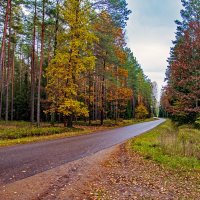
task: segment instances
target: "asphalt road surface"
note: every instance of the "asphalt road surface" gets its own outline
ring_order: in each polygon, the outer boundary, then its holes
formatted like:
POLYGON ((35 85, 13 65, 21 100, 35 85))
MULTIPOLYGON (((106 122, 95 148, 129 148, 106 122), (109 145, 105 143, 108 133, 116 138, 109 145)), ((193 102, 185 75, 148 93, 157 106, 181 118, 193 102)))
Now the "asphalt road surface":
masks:
POLYGON ((88 156, 102 150, 123 142, 135 136, 145 132, 153 128, 162 123, 165 119, 155 120, 156 121, 142 123, 124 127, 111 130, 94 133, 93 134, 74 137, 54 140, 22 145, 18 145, 10 147, 0 148, 0 185, 10 183, 36 174, 72 161, 77 160, 83 157, 88 156))

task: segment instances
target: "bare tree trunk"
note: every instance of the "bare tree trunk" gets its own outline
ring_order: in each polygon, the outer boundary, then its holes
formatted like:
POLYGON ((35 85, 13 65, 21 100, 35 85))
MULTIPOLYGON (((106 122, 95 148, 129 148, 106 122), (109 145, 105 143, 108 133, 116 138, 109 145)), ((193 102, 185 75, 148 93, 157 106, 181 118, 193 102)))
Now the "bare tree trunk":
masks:
POLYGON ((33 27, 34 25, 33 32, 33 41, 32 46, 31 67, 31 122, 34 123, 34 109, 35 105, 34 107, 35 101, 34 102, 35 94, 35 46, 36 30, 36 14, 37 0, 35 0, 35 7, 34 16, 34 20, 33 27))
POLYGON ((71 115, 67 116, 67 126, 68 128, 72 128, 73 126, 73 117, 74 116, 71 115))
POLYGON ((135 118, 135 98, 133 94, 132 101, 132 106, 133 114, 132 118, 135 118))
POLYGON ((42 27, 41 34, 41 49, 40 64, 39 72, 38 83, 38 92, 37 107, 37 125, 39 128, 40 124, 40 109, 41 93, 41 79, 42 73, 43 59, 44 43, 44 33, 45 29, 44 20, 44 14, 45 16, 44 10, 45 4, 45 0, 43 0, 42 15, 42 25, 41 29, 42 27))
MULTIPOLYGON (((57 43, 57 36, 59 24, 59 0, 56 0, 56 17, 55 26, 55 30, 54 45, 54 56, 56 55, 57 43)), ((53 127, 55 123, 55 112, 51 112, 51 123, 53 127)))
MULTIPOLYGON (((20 86, 20 93, 21 95, 22 87, 22 70, 24 59, 23 61, 22 52, 22 47, 20 47, 20 59, 19 57, 20 63, 19 70, 19 74, 20 78, 19 76, 20 84, 19 82, 20 86)), ((29 65, 29 61, 28 59, 28 63, 29 65)))
POLYGON ((4 26, 2 41, 1 50, 0 65, 0 79, 2 76, 2 68, 5 58, 5 51, 6 37, 6 33, 8 24, 8 20, 11 4, 11 0, 7 0, 7 4, 5 17, 4 26))
POLYGON ((0 79, 1 85, 0 90, 1 88, 0 106, 0 120, 2 117, 2 107, 3 97, 4 81, 4 77, 3 70, 6 70, 4 69, 5 63, 5 55, 6 47, 5 49, 6 43, 6 35, 8 23, 10 8, 11 4, 11 0, 7 0, 6 12, 5 17, 3 33, 2 40, 1 50, 0 61, 0 79))
POLYGON ((91 97, 91 93, 92 83, 93 85, 92 80, 91 73, 89 70, 89 103, 88 101, 89 107, 88 105, 89 109, 89 125, 91 125, 92 115, 92 108, 91 97))
POLYGON ((96 92, 97 101, 95 102, 97 102, 96 105, 96 120, 99 119, 99 112, 100 108, 99 110, 100 104, 100 93, 101 89, 100 91, 101 86, 100 82, 100 78, 98 75, 97 77, 96 92))
POLYGON ((57 37, 59 22, 59 0, 57 0, 56 3, 56 16, 55 27, 55 31, 54 46, 54 56, 56 54, 57 44, 57 37))
POLYGON ((105 58, 103 61, 103 68, 102 83, 102 87, 101 91, 102 89, 101 94, 102 95, 101 98, 102 103, 101 110, 101 115, 100 122, 101 120, 101 125, 103 125, 104 118, 105 116, 104 117, 105 113, 105 91, 104 93, 105 89, 105 73, 106 67, 105 58))
POLYGON ((96 99, 95 92, 95 76, 93 76, 93 81, 94 79, 93 84, 93 99, 94 97, 93 102, 93 110, 92 113, 93 111, 92 115, 93 113, 93 118, 91 119, 95 120, 95 103, 96 99))
POLYGON ((5 78, 5 74, 6 76, 5 69, 5 62, 4 60, 2 67, 2 75, 1 82, 1 86, 0 90, 1 88, 0 102, 0 119, 2 119, 2 115, 3 101, 4 86, 5 84, 4 85, 5 78))
POLYGON ((13 45, 13 51, 12 66, 12 74, 11 72, 12 79, 11 94, 11 122, 13 119, 14 105, 14 77, 15 63, 15 45, 13 45))
POLYGON ((48 47, 48 66, 50 64, 51 58, 51 38, 49 38, 48 47))
POLYGON ((11 56, 10 49, 11 51, 11 23, 12 19, 11 14, 11 4, 10 2, 9 13, 9 34, 8 49, 8 56, 7 69, 6 84, 6 105, 5 116, 5 120, 8 121, 8 117, 9 105, 9 93, 10 77, 10 68, 11 64, 10 60, 11 56))
MULTIPOLYGON (((115 123, 117 123, 118 115, 118 93, 116 90, 116 95, 117 99, 116 97, 115 108, 115 123)), ((117 91, 118 89, 118 66, 117 68, 117 91)))

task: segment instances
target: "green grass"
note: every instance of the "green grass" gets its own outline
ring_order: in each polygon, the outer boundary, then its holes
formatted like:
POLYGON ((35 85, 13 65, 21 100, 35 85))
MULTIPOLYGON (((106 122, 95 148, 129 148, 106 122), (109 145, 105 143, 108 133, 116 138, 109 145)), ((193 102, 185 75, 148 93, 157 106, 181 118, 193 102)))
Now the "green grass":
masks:
MULTIPOLYGON (((106 120, 104 120, 104 126, 108 127, 119 126, 119 127, 122 126, 126 126, 135 124, 144 122, 148 122, 150 121, 157 120, 152 118, 148 118, 146 119, 132 119, 128 120, 118 119, 117 121, 108 119, 106 120)), ((76 124, 78 125, 89 126, 89 124, 83 121, 77 121, 76 124)), ((98 120, 94 121, 92 121, 91 126, 100 126, 100 121, 98 120)))
POLYGON ((0 121, 0 146, 7 146, 16 144, 20 144, 32 142, 45 140, 58 138, 75 136, 76 135, 85 134, 86 132, 84 129, 78 127, 76 128, 65 128, 58 124, 57 123, 55 127, 53 127, 48 123, 42 123, 40 128, 38 128, 30 123, 31 122, 17 121, 11 121, 7 122, 3 121, 0 121))
POLYGON ((26 137, 44 136, 58 134, 66 132, 74 132, 78 129, 73 128, 71 129, 67 128, 55 127, 44 127, 40 128, 32 127, 28 127, 26 128, 11 128, 5 129, 0 132, 0 140, 14 139, 18 139, 26 137))
POLYGON ((75 126, 75 128, 65 128, 64 129, 63 124, 57 124, 53 127, 48 123, 42 123, 40 128, 38 128, 30 123, 31 122, 18 121, 14 121, 10 122, 0 121, 0 146, 7 146, 11 145, 29 143, 39 141, 49 140, 59 138, 69 137, 87 134, 89 134, 96 131, 102 131, 108 129, 120 127, 129 125, 145 121, 151 121, 154 119, 147 119, 145 120, 119 120, 116 125, 115 122, 111 120, 105 120, 105 122, 104 126, 94 126, 97 122, 94 121, 92 126, 88 126, 85 122, 78 122, 75 126))
POLYGON ((151 159, 165 166, 176 169, 200 169, 200 153, 199 155, 200 147, 200 130, 194 129, 187 126, 177 127, 169 120, 168 120, 162 124, 154 129, 131 140, 129 144, 131 149, 138 152, 143 155, 147 159, 151 159))
POLYGON ((70 128, 58 127, 60 126, 53 127, 47 124, 41 124, 43 125, 39 128, 35 127, 36 126, 31 125, 31 123, 21 121, 17 122, 15 121, 6 123, 1 121, 0 124, 0 140, 18 139, 28 137, 46 136, 63 133, 66 132, 73 132, 80 131, 79 129, 75 128, 70 128))

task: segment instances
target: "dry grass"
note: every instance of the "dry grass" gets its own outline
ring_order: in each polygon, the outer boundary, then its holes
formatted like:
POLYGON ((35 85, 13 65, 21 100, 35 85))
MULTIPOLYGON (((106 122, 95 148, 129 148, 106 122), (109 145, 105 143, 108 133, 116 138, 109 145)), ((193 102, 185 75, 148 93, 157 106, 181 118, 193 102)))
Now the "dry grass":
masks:
POLYGON ((171 121, 170 128, 169 126, 164 129, 163 130, 158 139, 159 143, 161 147, 164 152, 170 155, 177 155, 189 157, 195 157, 200 160, 200 130, 194 129, 190 127, 185 125, 186 126, 176 127, 171 121))
POLYGON ((151 159, 159 163, 171 168, 180 169, 200 169, 200 130, 195 129, 187 125, 179 127, 175 126, 169 119, 167 121, 154 129, 131 140, 130 145, 132 149, 136 151, 141 153, 146 159, 151 159))

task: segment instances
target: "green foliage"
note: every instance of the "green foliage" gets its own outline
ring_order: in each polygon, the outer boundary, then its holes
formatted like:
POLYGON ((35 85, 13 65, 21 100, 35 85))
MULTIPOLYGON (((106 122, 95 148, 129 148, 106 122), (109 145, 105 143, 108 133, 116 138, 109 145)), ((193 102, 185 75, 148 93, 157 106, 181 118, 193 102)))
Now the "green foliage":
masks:
POLYGON ((126 0, 94 0, 96 7, 98 11, 105 11, 110 14, 111 18, 115 25, 116 26, 120 27, 125 28, 126 24, 126 23, 131 12, 128 8, 128 5, 126 0))

